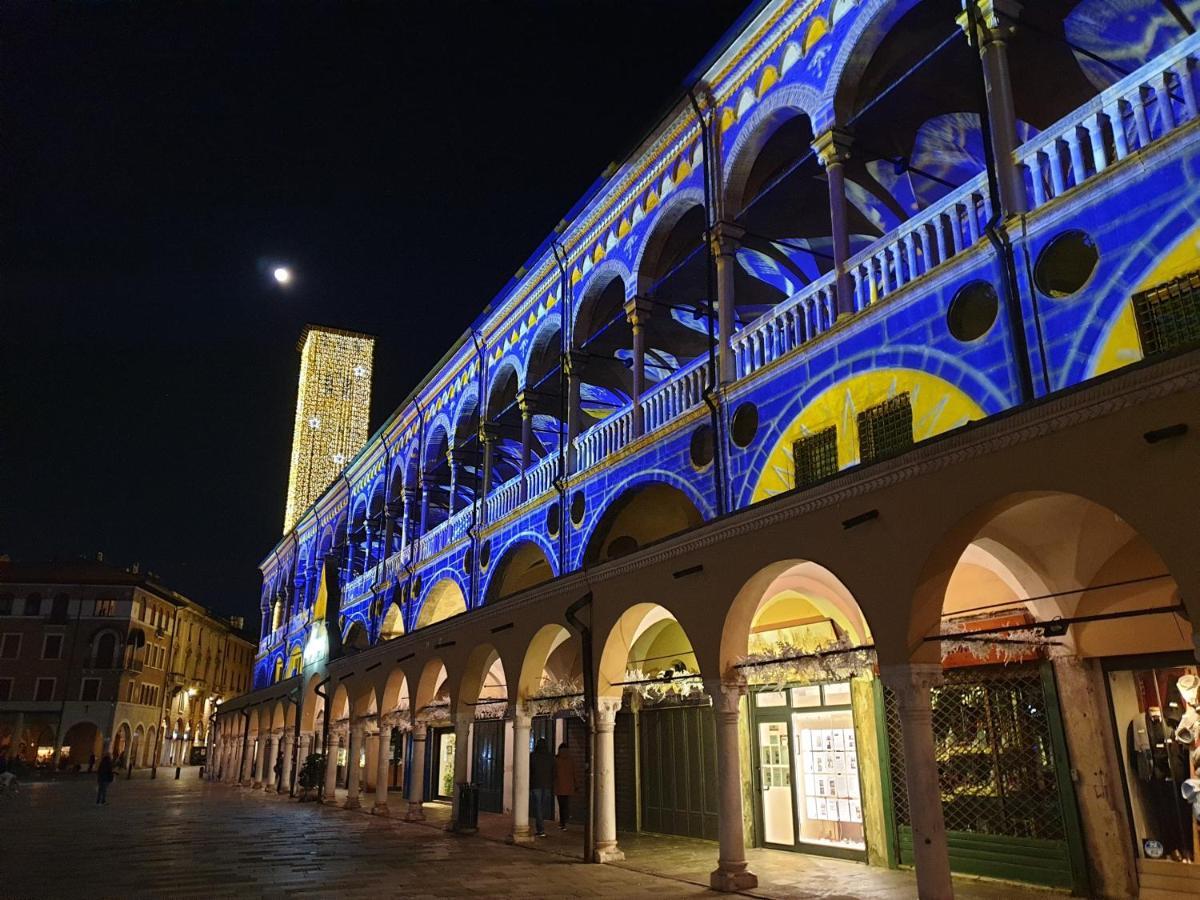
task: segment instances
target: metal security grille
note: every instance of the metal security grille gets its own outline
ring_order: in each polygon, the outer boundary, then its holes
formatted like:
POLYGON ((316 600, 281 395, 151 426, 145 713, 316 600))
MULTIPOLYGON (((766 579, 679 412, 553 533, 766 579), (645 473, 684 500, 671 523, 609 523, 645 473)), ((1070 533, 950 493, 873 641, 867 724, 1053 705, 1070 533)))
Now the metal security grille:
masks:
POLYGON ((1149 356, 1200 342, 1200 270, 1134 295, 1133 300, 1135 317, 1144 355, 1149 356))
MULTIPOLYGON (((1055 770, 1046 700, 1040 671, 1036 665, 947 671, 944 684, 932 690, 935 748, 946 828, 950 831, 1046 840, 1064 840, 1066 833, 1055 770)), ((896 825, 911 826, 911 811, 907 795, 900 717, 894 693, 884 690, 896 825)))
POLYGON ((857 416, 861 462, 868 462, 887 457, 904 451, 913 445, 912 411, 909 393, 903 393, 861 412, 857 416))
POLYGON ((796 440, 793 446, 796 487, 802 487, 813 484, 838 474, 837 433, 836 426, 832 426, 796 440))

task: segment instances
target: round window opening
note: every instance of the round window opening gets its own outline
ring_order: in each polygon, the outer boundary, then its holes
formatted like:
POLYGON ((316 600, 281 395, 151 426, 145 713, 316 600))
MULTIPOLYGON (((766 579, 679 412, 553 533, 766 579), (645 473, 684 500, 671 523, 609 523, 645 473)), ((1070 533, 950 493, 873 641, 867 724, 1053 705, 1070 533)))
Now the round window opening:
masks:
POLYGON ((549 536, 554 537, 559 533, 561 522, 561 510, 558 503, 554 502, 549 507, 546 514, 546 529, 549 536))
POLYGON ((747 447, 753 440, 757 432, 759 421, 757 406, 749 402, 741 405, 734 413, 731 425, 731 434, 734 444, 741 448, 747 447))
POLYGON ((484 542, 480 549, 479 556, 481 569, 486 569, 490 561, 491 540, 484 542))
POLYGON ((690 457, 692 465, 697 469, 703 469, 713 462, 714 455, 713 429, 708 425, 702 425, 693 432, 690 445, 690 457))
POLYGON ((995 289, 990 283, 983 281, 973 281, 960 288, 953 298, 947 316, 948 327, 952 335, 960 341, 967 342, 977 340, 988 332, 996 320, 999 309, 999 299, 995 289))
POLYGON ((576 491, 571 500, 570 513, 571 521, 576 527, 583 523, 585 512, 585 501, 582 491, 576 491))
POLYGON ((1062 233, 1053 238, 1042 251, 1035 266, 1034 279, 1039 290, 1051 298, 1059 299, 1068 297, 1080 290, 1088 281, 1098 265, 1099 253, 1094 241, 1088 234, 1079 230, 1071 230, 1062 233))

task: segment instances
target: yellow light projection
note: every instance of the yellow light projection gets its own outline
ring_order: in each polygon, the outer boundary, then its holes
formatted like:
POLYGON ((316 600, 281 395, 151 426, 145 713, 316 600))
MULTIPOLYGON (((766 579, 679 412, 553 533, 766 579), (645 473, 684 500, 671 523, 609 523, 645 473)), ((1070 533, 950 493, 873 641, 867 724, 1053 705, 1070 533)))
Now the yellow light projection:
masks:
POLYGON ((794 488, 793 444, 797 439, 832 426, 837 427, 839 469, 859 463, 857 414, 903 392, 909 392, 912 407, 914 440, 920 441, 984 417, 983 409, 962 390, 943 379, 917 370, 891 368, 876 370, 851 377, 832 386, 809 403, 785 430, 770 454, 753 492, 752 503, 794 488))
MULTIPOLYGON (((1122 305, 1099 349, 1093 358, 1093 377, 1109 372, 1143 359, 1133 308, 1133 303, 1131 298, 1122 305)), ((1132 293, 1138 293, 1195 270, 1200 259, 1200 226, 1187 234, 1148 271, 1132 293)))
POLYGON ((374 338, 368 335, 310 324, 305 328, 298 346, 301 356, 298 395, 284 524, 284 534, 291 530, 299 516, 316 500, 362 447, 368 437, 374 338))

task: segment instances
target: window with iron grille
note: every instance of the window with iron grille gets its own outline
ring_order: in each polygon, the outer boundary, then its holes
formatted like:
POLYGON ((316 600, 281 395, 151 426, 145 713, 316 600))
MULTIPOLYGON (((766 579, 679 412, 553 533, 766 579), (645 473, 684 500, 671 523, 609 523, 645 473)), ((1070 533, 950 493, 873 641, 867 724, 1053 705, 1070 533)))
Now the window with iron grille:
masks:
POLYGON ((907 391, 859 413, 857 417, 861 461, 866 463, 900 453, 913 445, 912 412, 910 397, 907 391))
POLYGON ((827 428, 794 441, 793 450, 796 488, 817 483, 838 473, 837 430, 836 425, 827 428))
POLYGON ((1148 357, 1160 353, 1200 343, 1200 270, 1134 295, 1133 302, 1136 323, 1144 355, 1148 357))
MULTIPOLYGON (((1065 840, 1066 827, 1062 811, 1042 677, 1037 665, 1013 666, 947 670, 943 684, 932 689, 933 730, 946 829, 952 831, 1049 840, 1065 840)), ((885 689, 885 707, 896 826, 912 826, 911 810, 907 794, 901 725, 896 695, 885 689)))

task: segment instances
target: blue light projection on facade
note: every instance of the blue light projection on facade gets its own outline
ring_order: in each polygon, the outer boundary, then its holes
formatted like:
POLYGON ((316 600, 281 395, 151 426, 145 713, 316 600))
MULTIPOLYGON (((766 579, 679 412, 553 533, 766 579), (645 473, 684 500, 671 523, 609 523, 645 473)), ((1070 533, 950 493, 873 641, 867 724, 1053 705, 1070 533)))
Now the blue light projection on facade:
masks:
MULTIPOLYGON (((264 624, 256 683, 269 683, 282 660, 311 658, 322 572, 331 572, 331 621, 344 640, 356 624, 369 641, 379 640, 385 617, 407 632, 429 621, 428 599, 456 586, 468 610, 530 584, 637 549, 637 540, 612 537, 630 496, 651 490, 678 500, 678 529, 795 489, 794 442, 836 427, 837 468, 861 464, 857 414, 904 393, 911 402, 913 441, 926 440, 1138 361, 1142 355, 1132 295, 1200 268, 1196 67, 1200 46, 1156 0, 1088 0, 1047 4, 1039 13, 1071 43, 1019 26, 1007 47, 1015 100, 1010 165, 1024 188, 1023 210, 998 210, 989 185, 983 125, 998 113, 980 106, 978 51, 968 43, 958 0, 799 0, 766 4, 699 76, 696 94, 705 127, 685 100, 646 145, 582 202, 460 340, 441 368, 400 408, 262 563, 264 624), (1011 298, 1005 291, 1005 261, 987 230, 1002 222, 1012 247, 1011 298), (990 292, 996 301, 977 313, 961 297, 990 292)), ((1179 5, 1195 19, 1200 0, 1179 5)))

